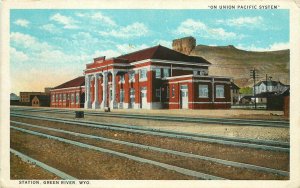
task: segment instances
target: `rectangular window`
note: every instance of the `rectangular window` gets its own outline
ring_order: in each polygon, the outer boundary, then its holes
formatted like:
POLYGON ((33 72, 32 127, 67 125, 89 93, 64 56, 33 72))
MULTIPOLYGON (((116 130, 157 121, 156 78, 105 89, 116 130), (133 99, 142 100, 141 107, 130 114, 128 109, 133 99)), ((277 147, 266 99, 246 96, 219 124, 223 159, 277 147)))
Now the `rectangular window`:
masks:
POLYGON ((205 75, 205 71, 204 70, 200 70, 202 71, 199 71, 199 75, 204 76, 205 75))
POLYGON ((140 92, 141 90, 141 98, 146 98, 147 96, 147 87, 141 87, 140 92))
POLYGON ((161 90, 160 89, 156 89, 156 97, 159 98, 161 97, 161 90))
POLYGON ((76 102, 78 105, 79 101, 79 93, 76 93, 76 102))
POLYGON ((156 68, 155 71, 155 77, 157 78, 161 78, 161 69, 160 68, 156 68))
POLYGON ((52 102, 55 102, 55 95, 52 95, 52 102))
POLYGON ((198 71, 196 70, 194 70, 193 73, 193 75, 198 75, 198 71))
POLYGON ((169 77, 170 76, 169 73, 169 68, 164 68, 163 71, 163 75, 164 79, 165 77, 169 77))
POLYGON ((175 88, 173 84, 172 87, 172 97, 175 97, 175 88))
POLYGON ((224 85, 216 85, 216 98, 224 98, 224 85))
POLYGON ((146 79, 147 77, 147 69, 141 69, 140 72, 140 79, 146 79))
POLYGON ((62 94, 59 95, 59 100, 62 101, 62 94))
POLYGON ((166 91, 166 98, 169 98, 169 86, 167 86, 166 91))
POLYGON ((199 98, 208 98, 208 85, 199 85, 199 98))
POLYGON ((120 75, 120 82, 123 83, 125 82, 125 76, 124 75, 120 75))
POLYGON ((58 94, 56 94, 56 102, 58 102, 58 94))
POLYGON ((72 93, 71 96, 71 103, 74 103, 74 93, 72 93))
POLYGON ((135 89, 134 88, 130 88, 130 98, 134 97, 135 95, 135 89))
POLYGON ((130 72, 129 75, 129 79, 130 81, 134 81, 135 79, 135 72, 130 72))
POLYGON ((63 101, 66 101, 66 94, 63 94, 63 101))
POLYGON ((123 103, 124 101, 124 90, 122 89, 120 89, 120 103, 123 103))

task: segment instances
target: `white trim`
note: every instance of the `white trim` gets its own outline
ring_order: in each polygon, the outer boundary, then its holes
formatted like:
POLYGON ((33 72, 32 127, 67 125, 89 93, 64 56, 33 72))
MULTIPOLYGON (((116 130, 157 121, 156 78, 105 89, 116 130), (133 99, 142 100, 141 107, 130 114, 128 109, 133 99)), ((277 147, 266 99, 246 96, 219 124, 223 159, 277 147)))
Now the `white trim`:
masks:
POLYGON ((229 104, 232 102, 189 102, 187 103, 194 104, 229 104))
MULTIPOLYGON (((208 72, 208 69, 203 69, 203 68, 201 69, 197 68, 183 67, 172 67, 172 70, 182 70, 197 71, 203 71, 203 70, 208 72)), ((157 68, 163 69, 164 68, 169 68, 170 70, 170 66, 164 66, 150 65, 151 69, 151 70, 155 70, 157 68)))
POLYGON ((215 81, 215 84, 223 83, 224 84, 230 84, 230 82, 226 81, 215 81))
MULTIPOLYGON (((151 71, 150 66, 151 65, 147 65, 147 66, 140 67, 136 67, 131 70, 137 71, 141 69, 147 69, 147 71, 151 71)), ((139 72, 135 72, 136 74, 139 72)))
POLYGON ((115 63, 110 63, 112 64, 105 65, 98 67, 86 69, 84 71, 96 70, 97 69, 105 68, 109 66, 121 66, 126 67, 131 66, 129 64, 125 64, 115 63))
POLYGON ((84 86, 85 85, 81 86, 78 86, 65 88, 53 89, 49 91, 52 92, 56 92, 64 90, 72 89, 76 89, 80 90, 82 86, 83 88, 84 86))
POLYGON ((168 82, 169 84, 180 83, 191 83, 193 81, 187 80, 181 80, 183 81, 178 81, 168 82))
POLYGON ((177 76, 169 77, 161 78, 164 80, 168 80, 172 79, 181 78, 191 77, 194 75, 192 74, 190 74, 188 75, 177 76))
POLYGON ((160 102, 151 102, 150 105, 150 109, 162 109, 162 103, 160 102))
POLYGON ((165 102, 163 103, 170 104, 180 104, 177 102, 165 102))
POLYGON ((134 65, 141 64, 148 62, 162 63, 171 64, 181 64, 186 65, 201 66, 211 66, 211 64, 207 64, 195 62, 191 62, 175 61, 166 60, 156 59, 147 59, 143 60, 130 63, 130 65, 134 65))
POLYGON ((202 66, 207 66, 207 67, 211 65, 212 64, 207 64, 196 62, 192 62, 176 61, 165 60, 157 59, 150 59, 151 62, 165 63, 172 64, 182 64, 187 65, 202 66))
POLYGON ((200 77, 213 78, 221 78, 228 79, 232 79, 232 77, 219 76, 215 76, 203 75, 195 75, 195 77, 200 77))
POLYGON ((143 60, 138 61, 134 62, 131 62, 130 65, 134 65, 146 63, 150 62, 150 59, 145 59, 143 60))
POLYGON ((142 78, 144 79, 139 79, 139 82, 143 82, 147 81, 147 78, 142 78))

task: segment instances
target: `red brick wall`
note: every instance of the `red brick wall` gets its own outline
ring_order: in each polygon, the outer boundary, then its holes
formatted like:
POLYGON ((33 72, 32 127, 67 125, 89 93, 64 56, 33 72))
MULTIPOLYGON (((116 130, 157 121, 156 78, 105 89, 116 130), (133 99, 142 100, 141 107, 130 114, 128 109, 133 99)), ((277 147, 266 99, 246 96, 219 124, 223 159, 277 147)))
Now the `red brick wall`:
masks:
MULTIPOLYGON (((84 99, 85 98, 81 99, 81 95, 85 94, 83 88, 77 87, 78 88, 74 88, 59 90, 54 90, 50 91, 50 105, 51 107, 64 108, 80 108, 80 104, 83 103, 84 103, 84 99), (61 101, 59 97, 58 100, 59 98, 58 102, 52 100, 52 95, 55 94, 53 95, 58 95, 62 94, 62 99, 61 101), (76 103, 76 93, 79 93, 79 103, 76 103), (72 92, 74 95, 74 103, 71 103, 71 96, 72 92), (63 99, 63 95, 66 94, 66 98, 65 102, 63 99), (69 96, 69 101, 68 98, 68 94, 69 96)), ((83 85, 82 87, 84 87, 83 85)), ((56 97, 55 98, 56 100, 56 97)))

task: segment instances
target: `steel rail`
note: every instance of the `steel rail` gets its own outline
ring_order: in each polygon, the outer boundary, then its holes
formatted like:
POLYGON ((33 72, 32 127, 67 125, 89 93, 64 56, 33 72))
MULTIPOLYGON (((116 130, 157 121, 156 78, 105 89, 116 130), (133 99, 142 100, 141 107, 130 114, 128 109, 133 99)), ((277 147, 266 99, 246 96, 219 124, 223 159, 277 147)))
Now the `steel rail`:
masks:
POLYGON ((237 162, 226 160, 199 155, 183 152, 156 147, 140 144, 113 139, 90 134, 87 134, 70 131, 40 126, 21 122, 12 121, 10 122, 18 125, 32 127, 40 129, 62 133, 63 133, 75 136, 79 136, 85 138, 100 140, 129 146, 156 151, 180 156, 193 158, 212 162, 217 163, 224 165, 236 167, 240 168, 244 168, 253 170, 258 171, 270 173, 277 174, 284 176, 289 176, 289 172, 288 172, 281 170, 274 169, 250 164, 237 162))
MULTIPOLYGON (((224 118, 209 118, 203 117, 199 118, 191 117, 166 116, 135 114, 110 113, 100 112, 95 112, 85 111, 85 115, 93 116, 97 116, 99 115, 107 117, 127 118, 138 119, 143 119, 159 121, 185 122, 194 123, 216 124, 229 125, 252 126, 274 127, 289 128, 289 122, 285 121, 263 120, 242 119, 224 118)), ((75 112, 75 111, 59 109, 24 109, 20 110, 20 109, 16 111, 22 111, 22 110, 26 111, 35 112, 43 112, 47 113, 56 112, 68 114, 71 114, 75 112)))
POLYGON ((23 161, 28 162, 28 161, 33 164, 36 165, 49 172, 52 173, 65 180, 76 180, 78 179, 61 171, 44 163, 30 157, 20 152, 15 150, 15 149, 10 148, 10 152, 21 158, 23 161))
POLYGON ((28 133, 33 135, 40 136, 56 140, 62 142, 89 149, 94 150, 98 152, 104 153, 108 153, 117 156, 130 159, 138 162, 151 164, 168 170, 175 171, 182 174, 189 176, 195 177, 200 179, 221 180, 225 180, 225 178, 220 177, 207 174, 191 170, 184 168, 159 162, 152 160, 147 159, 140 157, 135 156, 124 153, 95 146, 63 138, 33 131, 28 130, 12 126, 11 127, 11 128, 22 132, 28 133))
POLYGON ((107 124, 95 122, 88 121, 72 120, 60 118, 54 118, 42 116, 27 115, 19 114, 13 114, 12 112, 11 116, 18 117, 33 119, 53 121, 55 122, 71 124, 79 125, 83 126, 99 128, 111 130, 118 130, 137 133, 148 134, 156 136, 162 136, 174 138, 180 138, 198 141, 230 145, 242 147, 246 147, 258 149, 269 150, 274 151, 289 152, 289 147, 288 143, 284 143, 275 141, 276 142, 270 141, 264 141, 249 139, 230 138, 226 137, 206 135, 186 133, 171 131, 159 130, 146 128, 142 128, 134 126, 123 125, 117 124, 107 124))

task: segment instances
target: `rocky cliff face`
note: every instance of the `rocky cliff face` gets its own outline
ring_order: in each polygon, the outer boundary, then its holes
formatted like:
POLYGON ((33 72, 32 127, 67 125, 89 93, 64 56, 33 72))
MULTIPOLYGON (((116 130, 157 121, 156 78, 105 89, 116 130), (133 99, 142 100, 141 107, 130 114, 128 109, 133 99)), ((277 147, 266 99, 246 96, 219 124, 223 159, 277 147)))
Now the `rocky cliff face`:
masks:
POLYGON ((188 55, 200 56, 212 63, 209 69, 209 75, 223 76, 227 76, 232 78, 240 87, 251 86, 253 85, 253 81, 250 77, 250 70, 254 68, 258 71, 259 76, 258 80, 264 80, 266 74, 272 76, 272 80, 276 81, 280 81, 285 84, 289 84, 290 80, 289 78, 290 68, 289 63, 290 61, 289 50, 274 51, 262 52, 255 52, 242 50, 238 49, 232 45, 226 46, 216 46, 196 45, 196 40, 192 37, 186 37, 186 38, 174 40, 173 43, 173 49, 188 55))
POLYGON ((193 37, 184 37, 186 38, 177 39, 173 40, 172 45, 173 50, 183 53, 187 55, 189 55, 194 48, 195 48, 196 44, 196 39, 193 37))

